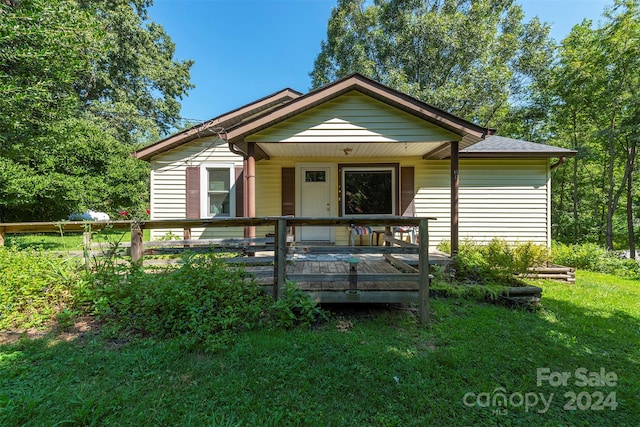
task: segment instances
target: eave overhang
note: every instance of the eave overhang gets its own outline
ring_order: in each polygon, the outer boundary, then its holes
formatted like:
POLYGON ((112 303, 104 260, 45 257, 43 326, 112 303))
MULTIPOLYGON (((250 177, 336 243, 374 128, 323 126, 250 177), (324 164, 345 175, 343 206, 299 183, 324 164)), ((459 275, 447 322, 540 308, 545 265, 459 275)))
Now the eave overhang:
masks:
POLYGON ((221 134, 226 137, 224 133, 226 129, 232 127, 252 118, 255 116, 275 108, 301 96, 301 93, 291 89, 286 88, 256 101, 214 118, 161 140, 137 151, 131 154, 137 158, 142 160, 149 161, 155 156, 176 148, 195 139, 221 134))
POLYGON ((461 159, 484 158, 534 159, 547 158, 552 158, 573 157, 578 153, 573 150, 527 141, 509 138, 496 135, 492 135, 484 139, 473 146, 460 150, 459 156, 461 159))
POLYGON ((536 153, 512 151, 503 151, 475 153, 466 153, 460 152, 459 157, 462 159, 485 158, 498 158, 521 159, 559 158, 560 157, 574 157, 578 152, 569 149, 568 151, 550 151, 542 153, 536 153))
MULTIPOLYGON (((481 127, 381 84, 358 74, 353 74, 328 85, 308 93, 288 103, 252 118, 227 129, 228 141, 242 152, 246 152, 251 134, 259 132, 347 93, 353 91, 357 91, 372 98, 433 124, 441 127, 460 136, 460 147, 465 148, 479 141, 485 136, 494 134, 495 130, 481 127)), ((450 143, 443 143, 443 150, 438 150, 439 156, 433 158, 447 158, 450 154, 450 143)), ((262 159, 256 152, 256 160, 262 159)), ((428 151, 434 151, 433 146, 428 151)))

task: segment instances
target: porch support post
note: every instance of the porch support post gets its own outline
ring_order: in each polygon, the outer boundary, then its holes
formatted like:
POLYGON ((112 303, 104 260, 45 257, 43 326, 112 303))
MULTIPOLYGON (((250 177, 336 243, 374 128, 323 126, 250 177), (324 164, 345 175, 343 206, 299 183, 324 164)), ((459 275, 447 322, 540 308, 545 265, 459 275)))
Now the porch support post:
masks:
MULTIPOLYGON (((247 197, 247 207, 246 216, 252 218, 256 216, 255 187, 255 142, 249 142, 248 145, 247 168, 246 169, 247 185, 245 193, 245 197, 247 197)), ((248 232, 248 238, 255 238, 255 226, 250 226, 248 232)))
POLYGON ((429 295, 430 277, 428 251, 429 242, 428 231, 428 223, 426 218, 421 218, 419 225, 419 238, 418 240, 419 252, 419 315, 421 324, 425 324, 429 323, 429 295))
MULTIPOLYGON (((244 188, 243 195, 242 205, 243 207, 242 211, 244 217, 249 217, 248 211, 249 207, 248 201, 249 197, 248 192, 248 178, 247 180, 248 172, 248 159, 246 155, 243 160, 243 173, 242 177, 243 185, 243 190, 244 188)), ((244 238, 249 238, 249 226, 244 226, 244 238)))
POLYGON ((451 244, 451 256, 457 256, 459 245, 459 145, 458 141, 452 141, 451 144, 450 178, 451 184, 451 225, 450 230, 451 234, 450 238, 451 244))

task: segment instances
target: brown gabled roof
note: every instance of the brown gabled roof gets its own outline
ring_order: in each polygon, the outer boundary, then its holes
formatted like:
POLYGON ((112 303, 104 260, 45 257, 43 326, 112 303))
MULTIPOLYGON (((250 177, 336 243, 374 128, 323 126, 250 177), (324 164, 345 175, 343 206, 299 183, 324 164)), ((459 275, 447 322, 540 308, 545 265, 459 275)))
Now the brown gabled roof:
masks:
POLYGON ((217 133, 221 130, 225 130, 255 116, 273 109, 301 96, 301 93, 291 89, 286 88, 256 101, 219 116, 170 136, 133 153, 136 158, 148 161, 154 156, 170 150, 195 139, 217 133))
MULTIPOLYGON (((220 132, 224 133, 228 141, 245 153, 247 149, 246 137, 297 115, 352 91, 357 91, 452 132, 461 136, 460 149, 464 149, 479 141, 487 135, 494 135, 495 129, 484 128, 361 75, 356 73, 343 78, 303 95, 297 91, 286 89, 164 139, 133 153, 135 157, 148 161, 154 156, 177 147, 194 139, 220 132)), ((438 158, 445 158, 450 155, 449 144, 445 144, 438 152, 438 158)), ((267 157, 257 146, 256 154, 257 160, 267 157)))
MULTIPOLYGON (((352 91, 357 91, 457 134, 461 136, 460 149, 465 148, 479 141, 485 136, 495 134, 495 129, 484 128, 396 90, 356 73, 336 81, 306 94, 286 104, 245 121, 227 129, 228 141, 246 152, 246 143, 243 139, 252 134, 258 132, 352 91)), ((442 157, 449 156, 448 147, 441 152, 442 157)))

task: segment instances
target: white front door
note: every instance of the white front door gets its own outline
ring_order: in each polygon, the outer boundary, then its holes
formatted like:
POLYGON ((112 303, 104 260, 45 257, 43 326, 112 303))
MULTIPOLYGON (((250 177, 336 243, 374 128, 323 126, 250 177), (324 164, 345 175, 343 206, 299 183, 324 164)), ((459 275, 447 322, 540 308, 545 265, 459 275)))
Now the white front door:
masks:
MULTIPOLYGON (((327 217, 332 215, 331 188, 331 168, 323 166, 305 166, 299 168, 299 216, 306 217, 327 217)), ((298 228, 297 232, 299 241, 331 241, 332 228, 328 227, 312 227, 306 226, 298 228)))

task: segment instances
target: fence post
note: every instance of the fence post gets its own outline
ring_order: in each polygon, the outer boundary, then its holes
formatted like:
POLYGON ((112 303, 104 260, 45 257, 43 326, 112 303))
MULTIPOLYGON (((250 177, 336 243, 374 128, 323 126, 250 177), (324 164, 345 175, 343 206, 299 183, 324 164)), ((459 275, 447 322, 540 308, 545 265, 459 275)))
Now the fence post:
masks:
POLYGON ((90 262, 90 256, 92 236, 92 231, 91 224, 85 224, 85 230, 83 233, 83 253, 85 264, 85 269, 87 273, 89 272, 90 262))
POLYGON ((0 227, 0 247, 4 246, 5 242, 5 227, 0 227))
POLYGON ((420 323, 425 324, 429 322, 429 284, 430 280, 429 271, 428 246, 429 242, 428 233, 428 224, 426 218, 421 218, 419 225, 419 305, 420 323))
POLYGON ((286 280, 286 258, 287 252, 286 243, 287 229, 286 218, 280 217, 277 221, 275 228, 275 235, 276 239, 274 247, 274 277, 273 296, 275 300, 277 300, 280 287, 284 285, 286 280))
MULTIPOLYGON (((189 227, 184 227, 183 230, 183 240, 190 240, 191 238, 191 228, 189 227)), ((192 246, 185 243, 184 248, 189 248, 192 246)))
POLYGON ((143 238, 142 225, 138 222, 135 221, 131 223, 131 249, 130 247, 131 255, 131 259, 132 265, 136 263, 141 262, 143 254, 143 238))

